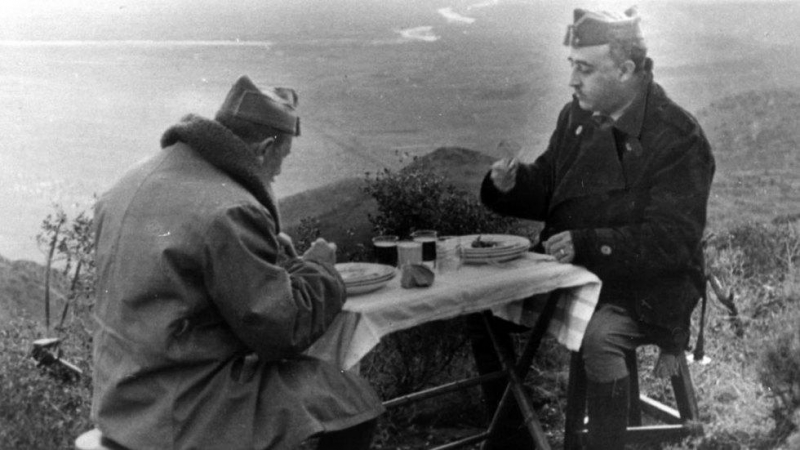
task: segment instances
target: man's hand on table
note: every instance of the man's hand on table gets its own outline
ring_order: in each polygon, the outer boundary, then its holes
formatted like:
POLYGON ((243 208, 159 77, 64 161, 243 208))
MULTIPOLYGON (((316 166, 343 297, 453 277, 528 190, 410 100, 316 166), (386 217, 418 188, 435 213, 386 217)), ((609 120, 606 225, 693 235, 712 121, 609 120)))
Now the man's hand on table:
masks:
POLYGON ((336 263, 336 255, 337 247, 335 243, 330 243, 321 238, 314 241, 309 249, 303 254, 302 259, 313 261, 320 263, 327 263, 332 265, 336 263))
POLYGON ((564 231, 551 236, 548 240, 543 243, 544 248, 546 253, 555 257, 560 263, 571 263, 575 257, 575 250, 570 231, 564 231))

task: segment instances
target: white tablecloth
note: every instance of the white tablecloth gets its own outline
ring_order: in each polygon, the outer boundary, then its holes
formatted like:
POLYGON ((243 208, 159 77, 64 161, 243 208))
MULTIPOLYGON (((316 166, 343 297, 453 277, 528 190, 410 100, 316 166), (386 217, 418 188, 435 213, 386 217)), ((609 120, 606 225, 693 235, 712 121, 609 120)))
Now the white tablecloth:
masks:
POLYGON ((602 284, 594 274, 578 266, 557 263, 551 257, 527 252, 522 258, 496 265, 465 265, 455 272, 437 274, 432 286, 425 288, 402 289, 399 275, 381 289, 365 294, 350 297, 328 331, 307 351, 309 355, 335 363, 344 369, 350 369, 379 343, 380 339, 387 334, 437 320, 442 320, 489 309, 495 315, 519 324, 533 326, 544 303, 544 296, 530 297, 560 289, 561 296, 554 317, 549 326, 549 331, 561 344, 574 351, 579 349, 587 324, 594 311, 602 284))

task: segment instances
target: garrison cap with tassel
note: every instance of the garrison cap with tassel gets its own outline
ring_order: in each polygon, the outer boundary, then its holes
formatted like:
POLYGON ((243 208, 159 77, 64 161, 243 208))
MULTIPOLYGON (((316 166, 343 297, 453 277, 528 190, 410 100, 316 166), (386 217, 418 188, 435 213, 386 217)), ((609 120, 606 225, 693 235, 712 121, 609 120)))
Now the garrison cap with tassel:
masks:
POLYGON ((624 15, 602 11, 591 11, 579 8, 574 10, 574 23, 568 26, 564 42, 564 46, 580 47, 593 46, 607 44, 614 38, 623 40, 630 39, 641 39, 642 35, 639 26, 640 18, 637 14, 636 8, 632 7, 625 11, 624 15))
POLYGON ((265 125, 298 137, 300 133, 300 120, 295 111, 298 101, 298 94, 291 88, 273 87, 262 89, 257 88, 248 76, 243 75, 235 82, 219 110, 217 116, 226 114, 238 117, 257 124, 265 125))

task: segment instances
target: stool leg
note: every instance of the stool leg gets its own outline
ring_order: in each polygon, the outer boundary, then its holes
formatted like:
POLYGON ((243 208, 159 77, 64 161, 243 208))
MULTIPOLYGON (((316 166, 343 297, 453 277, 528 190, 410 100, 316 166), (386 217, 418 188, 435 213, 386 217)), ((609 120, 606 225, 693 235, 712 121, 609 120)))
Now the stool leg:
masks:
POLYGON ((629 426, 640 426, 642 423, 642 418, 640 404, 639 402, 640 394, 638 372, 638 364, 636 350, 626 351, 625 356, 630 382, 630 390, 629 419, 628 417, 629 426))
POLYGON ((571 356, 568 386, 567 393, 567 404, 565 416, 564 450, 576 450, 581 448, 581 445, 578 433, 585 428, 586 404, 586 397, 587 381, 581 352, 572 352, 571 356))
POLYGON ((679 371, 678 375, 671 377, 671 380, 678 408, 682 421, 694 420, 698 420, 699 416, 697 402, 686 358, 679 357, 679 371))

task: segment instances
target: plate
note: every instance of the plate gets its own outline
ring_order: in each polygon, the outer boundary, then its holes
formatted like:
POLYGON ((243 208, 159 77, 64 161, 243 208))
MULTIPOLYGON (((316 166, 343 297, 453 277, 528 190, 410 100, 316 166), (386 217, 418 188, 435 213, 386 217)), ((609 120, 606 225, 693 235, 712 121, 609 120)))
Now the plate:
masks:
POLYGON ((351 282, 345 281, 345 285, 350 286, 359 286, 377 283, 390 280, 395 277, 395 273, 388 274, 389 275, 374 279, 363 281, 355 282, 351 282))
POLYGON ((363 263, 354 262, 350 263, 341 263, 334 265, 346 284, 363 284, 373 282, 387 281, 394 277, 396 273, 396 268, 392 266, 370 263, 363 263))
POLYGON ((471 257, 475 256, 486 257, 505 255, 511 255, 521 251, 527 251, 530 246, 530 240, 524 237, 514 235, 492 234, 476 234, 472 235, 461 236, 462 249, 465 257, 471 257), (498 243, 492 247, 483 247, 473 248, 472 243, 480 237, 481 241, 498 243))
POLYGON ((379 289, 385 286, 392 278, 381 281, 368 284, 358 285, 350 285, 346 284, 346 290, 347 294, 352 296, 355 295, 365 294, 379 289))
POLYGON ((523 249, 521 250, 510 254, 486 256, 479 256, 465 257, 462 261, 466 264, 485 264, 500 263, 510 261, 514 259, 518 258, 527 252, 527 249, 523 249))

